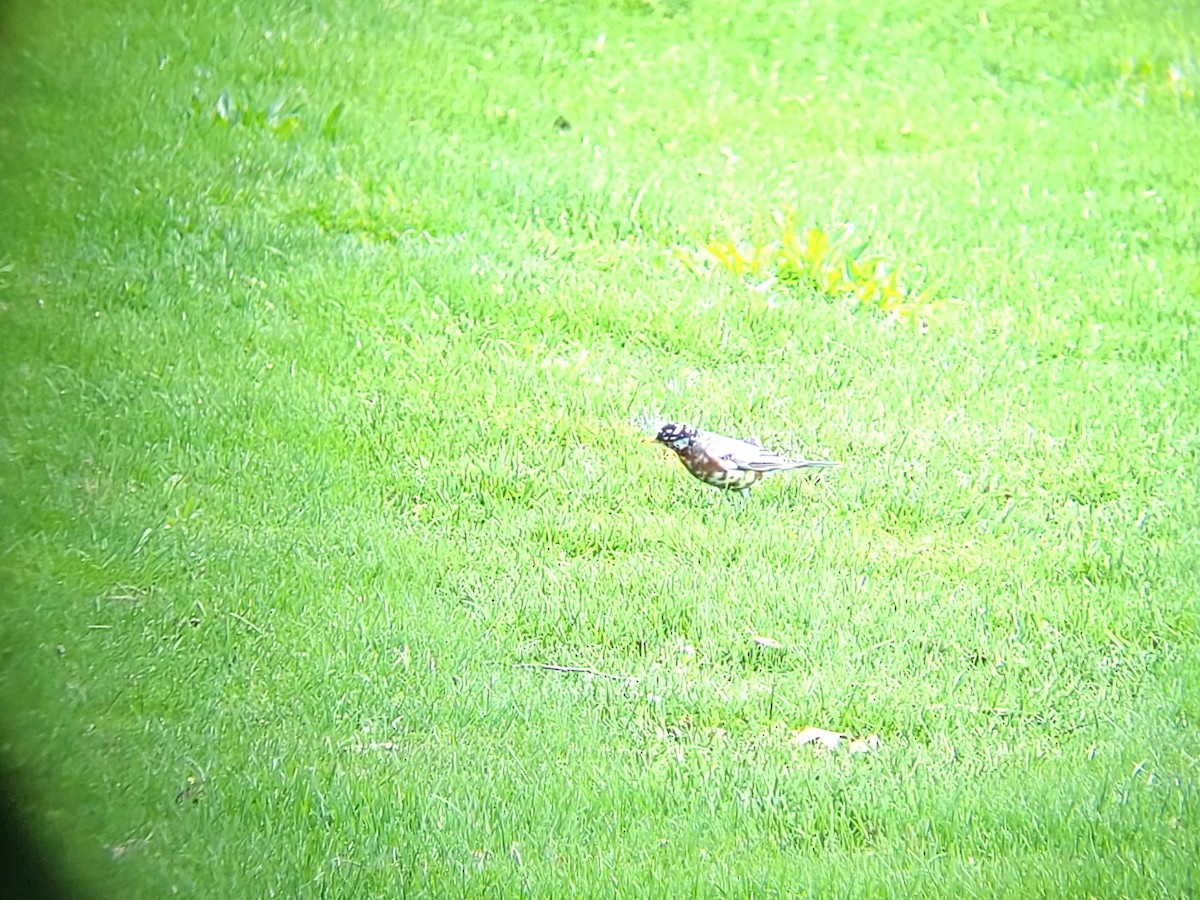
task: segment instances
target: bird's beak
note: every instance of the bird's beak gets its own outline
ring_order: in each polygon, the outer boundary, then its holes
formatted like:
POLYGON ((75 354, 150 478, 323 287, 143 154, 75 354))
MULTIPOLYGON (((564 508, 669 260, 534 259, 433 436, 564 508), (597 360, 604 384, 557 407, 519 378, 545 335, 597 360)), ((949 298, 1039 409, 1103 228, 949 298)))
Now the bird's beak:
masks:
POLYGON ((642 441, 643 444, 650 443, 648 444, 660 443, 656 437, 645 437, 642 441))

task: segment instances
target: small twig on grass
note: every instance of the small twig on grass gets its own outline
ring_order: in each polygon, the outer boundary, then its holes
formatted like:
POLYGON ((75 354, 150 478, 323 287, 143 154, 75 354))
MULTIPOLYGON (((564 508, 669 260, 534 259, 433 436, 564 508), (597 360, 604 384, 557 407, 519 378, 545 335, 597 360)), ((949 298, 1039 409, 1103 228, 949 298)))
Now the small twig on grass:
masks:
POLYGON ((236 612, 228 612, 225 614, 239 621, 261 636, 266 636, 266 632, 257 625, 236 612))
POLYGON ((541 663, 517 663, 517 667, 530 668, 569 674, 583 674, 595 677, 625 682, 629 684, 636 684, 639 680, 633 677, 601 672, 587 667, 569 666, 541 663))
POLYGON ((888 458, 887 467, 887 481, 891 480, 893 462, 900 451, 906 443, 911 435, 913 429, 909 428, 905 432, 899 443, 891 452, 888 458))

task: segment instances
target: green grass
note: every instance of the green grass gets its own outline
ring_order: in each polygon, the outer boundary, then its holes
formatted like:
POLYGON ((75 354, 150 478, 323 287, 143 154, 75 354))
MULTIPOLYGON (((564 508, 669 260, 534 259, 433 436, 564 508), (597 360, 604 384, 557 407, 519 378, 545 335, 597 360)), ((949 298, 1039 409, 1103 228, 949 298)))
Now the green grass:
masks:
POLYGON ((208 4, 56 6, 25 1, 9 9, 0 65, 0 409, 1 757, 45 846, 93 896, 1045 896, 1190 896, 1196 893, 1200 402, 1200 175, 1200 57, 1195 2, 927 4, 637 2, 208 4), (673 252, 715 240, 770 241, 776 212, 833 233, 846 222, 878 253, 938 290, 939 313, 923 328, 799 285, 686 269, 673 252), (661 451, 641 445, 633 419, 659 414, 844 463, 821 478, 777 477, 742 504, 713 497, 661 451), (874 754, 814 753, 790 739, 807 724, 881 738, 874 754))

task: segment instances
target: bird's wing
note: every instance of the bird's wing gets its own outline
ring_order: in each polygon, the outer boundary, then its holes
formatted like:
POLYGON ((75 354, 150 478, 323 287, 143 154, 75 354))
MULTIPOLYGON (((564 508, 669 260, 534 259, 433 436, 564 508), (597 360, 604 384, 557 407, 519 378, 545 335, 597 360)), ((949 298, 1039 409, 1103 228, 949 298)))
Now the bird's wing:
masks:
POLYGON ((716 434, 710 434, 706 436, 704 447, 710 456, 721 462, 727 471, 741 470, 753 470, 775 468, 789 461, 765 450, 756 443, 716 434))
POLYGON ((704 449, 714 459, 720 462, 726 471, 746 471, 769 472, 777 470, 813 467, 832 467, 838 464, 830 461, 812 461, 785 457, 765 449, 756 441, 750 441, 709 433, 704 438, 704 449))
POLYGON ((787 458, 766 450, 760 450, 756 457, 743 463, 742 468, 754 471, 768 471, 792 468, 801 468, 811 464, 805 461, 787 458))

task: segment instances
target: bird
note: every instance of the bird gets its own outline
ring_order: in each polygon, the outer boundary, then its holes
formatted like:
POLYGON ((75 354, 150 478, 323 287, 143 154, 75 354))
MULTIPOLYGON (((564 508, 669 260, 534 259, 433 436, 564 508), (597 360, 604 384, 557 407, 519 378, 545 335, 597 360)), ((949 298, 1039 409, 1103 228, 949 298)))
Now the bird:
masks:
POLYGON ((750 487, 772 472, 809 468, 821 468, 837 466, 837 462, 792 459, 767 450, 756 440, 744 440, 701 430, 683 423, 669 422, 661 426, 655 437, 646 437, 643 442, 661 444, 674 451, 690 474, 704 483, 721 489, 738 491, 744 499, 748 497, 750 487))

